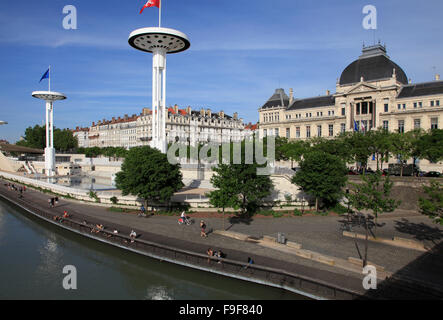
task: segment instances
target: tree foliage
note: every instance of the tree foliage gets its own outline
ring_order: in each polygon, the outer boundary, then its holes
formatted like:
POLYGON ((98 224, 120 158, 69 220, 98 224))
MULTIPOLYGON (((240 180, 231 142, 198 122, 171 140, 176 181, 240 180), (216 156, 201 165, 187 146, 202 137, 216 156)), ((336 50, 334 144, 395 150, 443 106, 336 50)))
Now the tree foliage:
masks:
POLYGON ((443 225, 443 184, 437 181, 432 181, 430 186, 422 186, 426 194, 426 197, 420 197, 419 202, 420 212, 425 215, 434 220, 435 222, 443 225))
POLYGON ((352 187, 351 191, 347 196, 351 206, 357 210, 370 210, 377 220, 379 214, 386 212, 391 212, 395 210, 400 203, 394 199, 390 198, 390 194, 393 184, 389 179, 389 177, 383 178, 381 172, 379 170, 374 174, 361 176, 361 183, 350 183, 352 187))
POLYGON ((179 164, 169 164, 167 156, 159 151, 148 146, 131 148, 122 164, 121 171, 116 174, 116 187, 121 190, 123 195, 131 194, 139 197, 143 199, 147 202, 152 202, 156 204, 161 203, 168 203, 175 192, 179 191, 184 185, 182 181, 182 176, 179 164))
POLYGON ((347 169, 343 160, 336 156, 320 151, 313 151, 306 154, 300 164, 300 170, 292 177, 292 183, 298 185, 303 191, 316 198, 316 209, 318 212, 318 200, 322 200, 326 206, 330 207, 336 204, 342 194, 342 188, 344 187, 347 180, 347 169))
POLYGON ((263 199, 271 194, 271 190, 273 186, 272 182, 269 176, 265 175, 257 175, 257 168, 261 167, 256 164, 220 164, 214 169, 214 175, 210 180, 218 190, 209 194, 210 200, 212 204, 222 207, 227 207, 242 208, 242 211, 251 214, 262 203, 263 199))
MULTIPOLYGON (((28 127, 25 131, 24 140, 17 142, 17 145, 33 148, 42 149, 46 148, 46 126, 35 125, 34 127, 28 127)), ((64 152, 73 150, 78 147, 78 141, 73 135, 72 131, 68 129, 62 129, 54 128, 54 148, 58 151, 64 152)))

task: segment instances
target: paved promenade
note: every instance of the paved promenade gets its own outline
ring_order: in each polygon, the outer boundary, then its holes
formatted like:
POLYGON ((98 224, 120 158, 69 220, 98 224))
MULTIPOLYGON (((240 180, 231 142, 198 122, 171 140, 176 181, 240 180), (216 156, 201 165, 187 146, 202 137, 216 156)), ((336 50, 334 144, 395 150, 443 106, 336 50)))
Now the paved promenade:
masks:
MULTIPOLYGON (((301 257, 297 255, 220 235, 210 231, 208 238, 200 238, 199 218, 194 218, 195 224, 188 226, 178 225, 177 217, 161 216, 139 217, 135 214, 111 212, 104 207, 61 199, 55 208, 49 208, 48 201, 50 196, 27 188, 23 199, 18 199, 18 193, 10 190, 4 185, 8 181, 1 181, 0 192, 22 204, 30 203, 56 215, 62 215, 65 210, 77 221, 86 221, 92 224, 103 224, 108 231, 116 229, 121 233, 128 235, 134 229, 141 239, 204 254, 208 248, 219 249, 226 253, 228 259, 246 262, 248 257, 252 257, 257 265, 287 270, 351 289, 363 293, 361 268, 349 269, 341 268, 301 257)), ((377 228, 377 236, 386 238, 399 237, 418 240, 431 250, 427 252, 397 247, 373 242, 369 243, 368 260, 375 265, 382 266, 387 273, 401 276, 407 279, 417 281, 422 284, 430 284, 443 287, 443 278, 441 274, 443 263, 443 256, 441 248, 443 237, 443 228, 431 223, 428 218, 411 212, 397 212, 381 216, 378 222, 384 226, 377 228)), ((353 239, 342 235, 340 228, 341 217, 304 216, 287 218, 253 218, 247 221, 225 219, 225 226, 230 231, 244 234, 259 238, 266 236, 276 237, 278 232, 283 232, 288 240, 301 244, 302 248, 324 255, 346 260, 350 257, 358 258, 359 254, 353 239)), ((209 230, 222 230, 222 219, 209 217, 205 219, 209 230)), ((360 251, 364 251, 364 241, 357 240, 360 251)), ((360 234, 363 230, 355 229, 360 234)))

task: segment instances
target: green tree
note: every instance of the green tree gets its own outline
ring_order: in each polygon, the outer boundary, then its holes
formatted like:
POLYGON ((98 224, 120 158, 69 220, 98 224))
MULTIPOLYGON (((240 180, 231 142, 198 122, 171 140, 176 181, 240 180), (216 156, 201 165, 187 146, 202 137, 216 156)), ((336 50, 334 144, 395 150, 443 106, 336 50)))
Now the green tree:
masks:
POLYGON ((369 152, 376 157, 375 158, 377 165, 377 170, 383 170, 383 162, 388 161, 390 153, 392 150, 392 135, 389 131, 382 128, 377 129, 379 130, 373 130, 366 132, 369 144, 369 152))
POLYGON ((36 125, 33 127, 28 127, 25 131, 24 140, 17 142, 17 145, 28 147, 32 148, 43 149, 46 147, 46 131, 45 126, 42 126, 36 125))
POLYGON ((273 185, 269 176, 265 175, 257 175, 257 169, 261 167, 256 164, 219 164, 218 167, 214 168, 214 175, 211 181, 214 181, 216 185, 218 185, 221 191, 216 196, 221 202, 223 208, 223 203, 227 206, 231 206, 235 208, 241 208, 243 213, 250 215, 254 213, 253 211, 259 207, 265 197, 270 196, 273 185))
POLYGON ((139 197, 145 200, 145 207, 150 202, 157 204, 161 203, 164 204, 169 202, 174 193, 180 190, 184 185, 182 181, 182 175, 178 164, 171 164, 168 162, 167 155, 162 153, 156 149, 153 149, 148 146, 131 148, 122 164, 121 171, 116 174, 116 187, 121 190, 123 195, 131 194, 139 197))
POLYGON ((443 225, 443 184, 437 181, 432 181, 430 186, 423 186, 424 192, 426 193, 426 197, 420 197, 419 202, 420 212, 425 215, 426 215, 430 218, 435 222, 443 225))
POLYGON ((344 134, 341 139, 345 145, 349 148, 350 158, 357 163, 360 163, 361 167, 366 168, 368 161, 369 157, 372 155, 372 151, 370 147, 370 141, 369 136, 362 132, 350 132, 344 134))
POLYGON ((396 156, 400 163, 401 167, 400 176, 403 176, 403 171, 404 167, 407 162, 407 160, 411 158, 413 154, 414 150, 414 135, 412 132, 402 133, 394 133, 391 140, 392 146, 392 153, 396 156))
MULTIPOLYGON (((382 176, 381 171, 377 171, 374 175, 365 175, 361 176, 361 183, 351 183, 352 189, 347 196, 348 202, 350 206, 359 211, 363 210, 367 210, 371 211, 375 218, 375 222, 374 227, 375 227, 374 236, 376 236, 377 221, 378 215, 384 212, 392 212, 401 203, 390 198, 390 193, 393 185, 387 176, 382 183, 382 176)), ((368 248, 369 218, 365 215, 363 221, 366 233, 365 244, 365 251, 363 261, 363 266, 366 266, 367 262, 368 248)), ((358 249, 357 241, 355 244, 358 249)))
MULTIPOLYGON (((42 149, 46 148, 46 126, 35 125, 34 127, 28 127, 25 131, 24 140, 17 143, 17 145, 33 148, 42 149)), ((78 141, 73 135, 72 131, 68 129, 62 130, 54 127, 54 148, 58 151, 63 151, 63 152, 72 150, 78 147, 78 141)))
POLYGON ((77 138, 73 136, 73 134, 71 130, 67 129, 59 130, 61 129, 55 129, 54 132, 54 148, 58 151, 66 152, 69 151, 76 149, 78 146, 78 142, 77 138))
POLYGON ((300 162, 304 153, 306 153, 309 147, 309 143, 299 140, 297 141, 291 141, 280 147, 280 151, 284 156, 286 158, 290 160, 291 160, 291 167, 293 167, 293 161, 300 162))
POLYGON ((319 200, 322 200, 326 206, 330 207, 335 205, 338 201, 342 194, 342 189, 345 185, 347 180, 347 168, 344 162, 339 157, 320 151, 313 151, 306 154, 300 164, 300 170, 292 177, 292 183, 298 185, 302 190, 316 199, 316 210, 318 213, 319 205, 319 200))
POLYGON ((400 203, 394 199, 390 198, 390 193, 393 185, 388 176, 383 179, 381 171, 378 171, 374 174, 361 176, 361 183, 351 183, 352 189, 348 195, 348 199, 351 206, 357 210, 367 210, 371 211, 375 218, 375 228, 377 225, 377 219, 379 214, 386 212, 392 212, 398 207, 400 203))
POLYGON ((232 176, 230 171, 227 165, 222 165, 214 169, 215 174, 211 178, 210 180, 213 186, 218 189, 212 191, 208 194, 209 200, 212 205, 218 208, 222 208, 223 216, 223 230, 225 230, 224 221, 225 208, 231 208, 238 209, 240 205, 239 197, 237 193, 237 181, 236 177, 232 176))
POLYGON ((417 140, 415 144, 415 148, 414 150, 418 158, 425 159, 432 163, 436 163, 443 160, 443 129, 434 129, 425 134, 421 135, 417 140))

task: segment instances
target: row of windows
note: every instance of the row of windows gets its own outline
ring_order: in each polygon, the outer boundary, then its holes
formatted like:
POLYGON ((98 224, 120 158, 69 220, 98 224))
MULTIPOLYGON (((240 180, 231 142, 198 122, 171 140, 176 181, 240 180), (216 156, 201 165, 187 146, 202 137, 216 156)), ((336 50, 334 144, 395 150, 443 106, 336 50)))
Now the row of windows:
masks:
MULTIPOLYGON (((405 121, 403 120, 398 120, 397 123, 397 131, 401 133, 404 133, 405 131, 405 121)), ((414 119, 413 122, 413 128, 414 130, 422 128, 421 127, 421 119, 414 119)), ((438 118, 431 118, 431 129, 438 129, 438 118)), ((382 125, 383 129, 388 130, 389 130, 389 121, 385 120, 382 125)))
MULTIPOLYGON (((264 136, 271 135, 279 136, 280 135, 279 128, 274 128, 276 129, 268 129, 270 130, 264 129, 264 136)), ((330 124, 326 126, 328 130, 327 132, 327 136, 332 137, 334 136, 334 124, 330 124)), ((306 138, 310 138, 311 136, 311 125, 306 125, 305 128, 306 138)), ((317 137, 321 137, 323 136, 322 125, 318 125, 316 126, 317 132, 317 137)), ((301 127, 297 126, 295 129, 295 137, 297 138, 301 138, 301 127)), ((344 123, 340 124, 340 133, 344 133, 346 129, 346 125, 347 124, 344 123)), ((286 128, 286 138, 290 139, 291 137, 291 128, 286 128)))
MULTIPOLYGON (((418 108, 422 108, 423 107, 423 103, 422 101, 418 101, 413 103, 413 107, 414 109, 418 108)), ((431 101, 430 102, 430 107, 440 106, 440 100, 433 100, 431 101)), ((406 104, 397 104, 397 110, 406 110, 407 106, 406 104)), ((389 112, 387 111, 386 110, 386 104, 385 106, 385 112, 389 112)))

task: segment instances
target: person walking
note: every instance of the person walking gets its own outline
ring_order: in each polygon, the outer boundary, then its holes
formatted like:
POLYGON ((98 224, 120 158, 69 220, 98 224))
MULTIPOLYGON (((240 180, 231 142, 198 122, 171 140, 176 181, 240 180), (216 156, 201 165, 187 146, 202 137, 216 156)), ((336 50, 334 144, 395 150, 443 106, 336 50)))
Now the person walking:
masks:
POLYGON ((200 223, 201 233, 201 237, 202 237, 206 238, 207 236, 206 229, 206 225, 204 221, 205 220, 201 220, 200 223))

